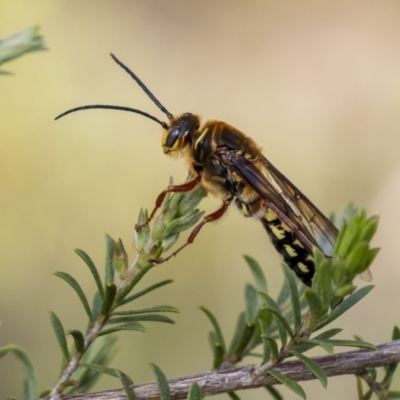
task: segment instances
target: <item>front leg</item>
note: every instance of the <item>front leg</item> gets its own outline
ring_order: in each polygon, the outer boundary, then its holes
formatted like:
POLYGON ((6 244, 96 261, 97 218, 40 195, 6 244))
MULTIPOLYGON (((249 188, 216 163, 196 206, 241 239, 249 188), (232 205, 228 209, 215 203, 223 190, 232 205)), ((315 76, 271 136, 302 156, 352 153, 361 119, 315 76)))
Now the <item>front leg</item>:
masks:
POLYGON ((171 258, 176 255, 187 246, 192 243, 198 234, 201 229, 206 223, 218 220, 220 218, 224 215, 232 201, 235 196, 228 196, 223 202, 222 206, 214 212, 204 217, 202 221, 196 226, 190 234, 186 242, 169 256, 165 258, 158 260, 151 260, 155 263, 159 264, 169 260, 171 258))
POLYGON ((156 200, 155 206, 146 222, 142 224, 135 224, 135 230, 138 231, 149 224, 149 223, 153 218, 156 212, 161 206, 164 200, 167 193, 181 193, 188 192, 195 188, 199 184, 201 180, 201 176, 197 175, 194 179, 183 183, 185 184, 168 186, 164 191, 159 194, 156 200))

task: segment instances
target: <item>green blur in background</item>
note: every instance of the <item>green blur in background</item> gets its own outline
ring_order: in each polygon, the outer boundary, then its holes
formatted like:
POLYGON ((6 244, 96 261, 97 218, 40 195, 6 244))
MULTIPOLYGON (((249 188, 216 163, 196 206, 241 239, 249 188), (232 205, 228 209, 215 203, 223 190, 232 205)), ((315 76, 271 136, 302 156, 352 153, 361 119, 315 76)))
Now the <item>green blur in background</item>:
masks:
MULTIPOLYGON (((155 198, 173 176, 175 182, 184 182, 187 172, 184 162, 166 157, 161 150, 161 129, 157 124, 138 115, 104 110, 92 110, 74 114, 54 123, 54 117, 69 108, 92 103, 123 105, 138 108, 166 119, 130 77, 109 58, 112 51, 140 77, 172 113, 191 112, 227 122, 254 138, 262 146, 264 155, 326 213, 338 212, 350 201, 382 216, 376 242, 382 249, 373 268, 375 290, 340 321, 347 339, 354 333, 375 344, 389 341, 393 324, 400 324, 398 248, 400 228, 400 45, 400 4, 396 1, 289 1, 87 0, 0 0, 0 37, 7 36, 38 23, 49 51, 29 54, 3 66, 15 76, 0 76, 0 311, 1 327, 0 344, 17 343, 27 351, 38 370, 41 390, 51 386, 58 377, 60 354, 46 311, 53 310, 60 316, 66 329, 83 329, 86 319, 77 297, 65 283, 50 274, 61 269, 75 276, 89 294, 95 291, 89 271, 72 251, 76 247, 86 250, 99 265, 104 260, 104 232, 125 242, 127 249, 140 207, 152 208, 155 198)), ((252 278, 241 256, 249 253, 263 264, 272 294, 276 293, 282 282, 280 262, 260 224, 242 217, 233 207, 221 221, 205 227, 194 243, 176 258, 150 272, 143 286, 171 277, 176 282, 144 298, 143 305, 172 304, 183 312, 174 318, 177 325, 147 324, 148 333, 120 333, 119 352, 112 365, 128 373, 137 384, 154 379, 148 362, 159 364, 169 378, 210 370, 212 359, 207 342, 208 322, 197 306, 204 305, 215 313, 227 333, 232 331, 238 311, 243 308, 243 285, 252 278)), ((356 398, 355 377, 347 376, 330 379, 327 392, 316 381, 302 384, 311 399, 356 398)), ((0 361, 0 397, 20 396, 22 375, 17 361, 10 356, 0 361)), ((118 381, 105 377, 96 385, 96 391, 120 386, 118 381)), ((219 207, 219 201, 211 197, 204 200, 204 209, 211 211, 219 207)), ((263 390, 244 393, 242 399, 266 398, 263 390)), ((286 399, 296 398, 282 388, 286 399)))

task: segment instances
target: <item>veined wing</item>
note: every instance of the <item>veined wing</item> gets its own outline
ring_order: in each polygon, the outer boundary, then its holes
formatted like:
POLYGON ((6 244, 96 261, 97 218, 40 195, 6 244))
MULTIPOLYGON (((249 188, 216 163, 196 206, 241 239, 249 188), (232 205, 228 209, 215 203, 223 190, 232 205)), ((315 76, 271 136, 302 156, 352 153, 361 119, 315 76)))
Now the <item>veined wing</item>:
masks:
POLYGON ((319 247, 327 256, 331 256, 338 231, 334 226, 300 191, 263 156, 261 160, 266 170, 266 175, 251 161, 239 154, 228 150, 229 151, 222 151, 220 155, 223 161, 237 172, 263 199, 268 207, 274 211, 277 215, 289 228, 307 250, 311 253, 313 245, 319 247))
POLYGON ((282 194, 289 204, 293 203, 295 207, 298 211, 301 218, 305 223, 321 250, 328 256, 332 256, 334 247, 338 233, 337 229, 329 219, 297 188, 262 155, 262 161, 265 166, 267 171, 279 185, 282 191, 282 194))

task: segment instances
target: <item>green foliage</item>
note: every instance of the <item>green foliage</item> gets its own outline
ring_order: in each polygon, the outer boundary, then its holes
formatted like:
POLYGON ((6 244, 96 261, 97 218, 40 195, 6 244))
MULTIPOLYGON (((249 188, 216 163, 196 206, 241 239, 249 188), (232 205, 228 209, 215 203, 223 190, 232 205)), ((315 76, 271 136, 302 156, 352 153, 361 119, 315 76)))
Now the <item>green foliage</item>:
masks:
POLYGON ((104 374, 115 377, 119 378, 123 387, 125 391, 126 396, 128 400, 137 400, 133 389, 133 382, 129 376, 123 372, 117 369, 113 368, 106 367, 102 365, 91 364, 85 363, 80 363, 80 366, 90 371, 94 371, 97 374, 104 374))
POLYGON ((246 349, 251 339, 255 329, 255 325, 251 322, 247 322, 244 327, 242 334, 235 348, 234 347, 233 353, 236 359, 238 359, 242 358, 242 354, 246 349))
POLYGON ((291 390, 299 396, 304 399, 306 399, 306 395, 304 391, 300 385, 296 382, 289 378, 273 370, 269 370, 268 373, 272 376, 278 381, 291 390))
POLYGON ((335 280, 335 284, 339 287, 347 283, 351 283, 356 275, 361 274, 366 271, 378 253, 379 249, 374 248, 370 248, 370 242, 377 229, 378 223, 378 216, 367 217, 365 210, 359 209, 348 223, 344 223, 337 240, 334 251, 334 255, 331 269, 335 269, 335 262, 345 261, 339 267, 345 269, 344 273, 338 273, 342 280, 335 280))
POLYGON ((200 386, 195 382, 191 384, 189 390, 187 400, 202 400, 203 398, 203 397, 200 386))
POLYGON ((134 391, 132 387, 133 386, 133 382, 128 375, 127 375, 121 371, 117 370, 116 371, 118 376, 121 382, 126 394, 127 400, 136 400, 136 397, 134 391))
MULTIPOLYGON (((142 322, 155 322, 174 323, 174 321, 162 313, 179 313, 178 308, 167 305, 163 305, 124 310, 119 310, 123 306, 172 282, 168 280, 159 282, 128 296, 155 265, 155 260, 160 260, 161 255, 171 246, 181 232, 195 224, 202 214, 196 207, 205 194, 204 188, 192 190, 189 194, 171 194, 166 197, 160 214, 154 222, 153 230, 148 225, 146 210, 140 212, 138 224, 142 226, 135 231, 134 244, 136 251, 133 263, 129 264, 128 256, 121 238, 117 241, 106 235, 106 254, 104 282, 102 282, 98 268, 87 253, 79 249, 75 251, 89 269, 97 288, 91 307, 82 288, 76 279, 66 272, 53 273, 69 284, 78 296, 88 317, 88 325, 85 333, 75 329, 68 331, 73 340, 73 347, 69 350, 64 328, 60 319, 54 312, 48 312, 62 356, 63 377, 52 390, 47 392, 51 396, 55 396, 62 392, 73 393, 78 387, 80 392, 88 390, 102 373, 110 372, 119 378, 129 399, 135 399, 134 394, 130 387, 132 383, 129 377, 122 372, 114 369, 108 369, 107 365, 114 354, 115 341, 110 334, 122 331, 135 331, 146 332, 142 322), (83 368, 77 368, 80 364, 83 368)), ((27 399, 33 398, 32 393, 37 392, 32 372, 28 367, 29 373, 26 386, 27 399)), ((158 367, 152 366, 160 385, 163 381, 162 374, 158 367)), ((192 397, 197 395, 198 390, 194 387, 192 397)), ((24 366, 29 365, 26 358, 24 366)), ((13 350, 20 355, 23 353, 13 350)), ((166 394, 164 387, 164 399, 166 394)))
MULTIPOLYGON (((145 264, 150 261, 155 260, 160 260, 162 253, 170 249, 176 241, 180 233, 196 224, 202 216, 204 212, 199 211, 196 207, 206 194, 205 189, 199 186, 188 193, 168 193, 164 201, 160 213, 155 220, 151 231, 146 223, 148 219, 148 215, 146 211, 141 210, 139 215, 138 224, 142 228, 134 232, 134 246, 139 258, 139 265, 145 264)), ((188 180, 192 179, 189 175, 188 180)), ((171 179, 170 185, 173 184, 171 179)))
POLYGON ((106 251, 105 272, 105 286, 114 282, 115 269, 114 266, 114 257, 115 245, 114 247, 115 241, 108 235, 106 235, 106 251))
POLYGON ((140 267, 140 269, 136 270, 133 276, 130 280, 126 280, 126 283, 122 288, 117 294, 115 300, 116 303, 122 305, 122 302, 124 299, 133 289, 149 271, 149 270, 153 268, 154 266, 152 263, 148 262, 148 263, 140 267))
MULTIPOLYGON (((244 256, 254 282, 246 284, 244 290, 244 310, 238 314, 237 322, 231 341, 227 344, 216 316, 208 308, 200 307, 207 317, 213 328, 209 335, 213 357, 212 370, 220 370, 234 366, 248 356, 262 357, 264 371, 302 398, 306 398, 305 392, 299 384, 276 370, 274 366, 291 357, 295 357, 309 369, 326 389, 328 380, 327 375, 318 363, 304 354, 318 345, 331 355, 338 346, 362 348, 374 350, 375 346, 358 338, 354 340, 333 339, 342 329, 334 328, 315 334, 320 330, 337 319, 355 305, 369 293, 374 286, 364 286, 357 290, 353 281, 357 275, 365 273, 379 250, 370 247, 370 241, 375 233, 378 221, 376 217, 368 217, 364 211, 354 212, 351 220, 343 223, 332 259, 327 259, 319 249, 314 249, 315 274, 311 288, 306 288, 286 265, 282 266, 284 283, 275 301, 267 292, 267 280, 260 265, 252 257, 244 256)), ((206 192, 197 189, 187 194, 167 194, 161 212, 150 229, 147 211, 141 210, 134 236, 134 261, 130 263, 123 243, 106 236, 106 255, 104 281, 101 280, 99 270, 88 254, 81 250, 75 251, 89 269, 97 289, 91 307, 80 284, 66 272, 54 273, 72 287, 78 296, 88 317, 86 332, 75 329, 67 331, 74 343, 69 348, 64 328, 60 319, 54 312, 48 312, 61 352, 64 371, 63 377, 49 393, 53 396, 58 393, 86 392, 103 373, 119 378, 128 400, 136 400, 131 378, 121 371, 107 366, 115 353, 112 333, 123 331, 136 331, 145 332, 144 322, 175 323, 166 313, 179 313, 178 308, 168 305, 122 309, 126 305, 172 282, 166 279, 137 291, 142 280, 162 259, 163 254, 175 243, 180 232, 198 222, 202 214, 196 207, 206 192)), ((376 369, 369 369, 358 377, 359 399, 368 399, 375 393, 379 399, 398 398, 400 394, 389 390, 397 364, 386 366, 383 379, 378 383, 376 369), (362 380, 370 389, 363 395, 362 380)), ((0 357, 11 349, 20 359, 26 371, 24 399, 33 399, 37 392, 36 376, 29 360, 20 349, 8 346, 0 349, 0 357)), ((169 400, 171 396, 168 381, 162 370, 154 364, 150 364, 156 379, 162 400, 169 400)), ((194 400, 203 398, 199 385, 191 384, 187 399, 194 400)), ((272 387, 265 387, 272 397, 279 400, 283 397, 272 387)), ((393 340, 400 340, 400 329, 396 326, 393 331, 393 340)), ((240 399, 235 392, 228 392, 231 399, 240 399)))
MULTIPOLYGON (((115 356, 117 352, 116 347, 116 338, 112 335, 108 335, 106 336, 98 337, 85 351, 83 355, 80 359, 79 366, 85 364, 104 366, 109 365, 109 364, 115 356)), ((77 368, 71 377, 77 382, 79 382, 79 386, 69 388, 64 392, 69 394, 80 393, 87 393, 93 386, 101 376, 103 372, 101 372, 86 368, 77 368)))
POLYGON ((279 352, 278 345, 275 339, 272 338, 268 333, 268 329, 261 320, 260 322, 261 328, 262 333, 261 336, 263 340, 263 362, 269 361, 272 357, 272 361, 275 362, 278 360, 279 356, 279 352))
POLYGON ((170 391, 168 381, 165 375, 161 369, 156 365, 152 363, 150 363, 150 365, 153 371, 160 392, 160 396, 161 400, 170 400, 170 391))
POLYGON ((97 268, 92 260, 88 254, 82 250, 76 248, 75 253, 79 255, 88 267, 94 279, 101 297, 102 299, 104 296, 104 291, 100 276, 98 272, 97 268))
POLYGON ((164 305, 160 305, 162 306, 157 306, 149 307, 138 309, 120 311, 116 311, 115 310, 114 315, 132 315, 148 313, 161 312, 168 312, 177 313, 181 312, 175 307, 164 305))
POLYGON ((114 268, 120 279, 122 280, 126 278, 126 275, 129 268, 129 263, 128 256, 124 247, 123 243, 121 239, 117 240, 119 242, 113 241, 113 252, 114 258, 113 262, 114 268))
POLYGON ((150 293, 152 291, 162 287, 173 282, 173 280, 171 279, 167 279, 152 285, 120 301, 120 304, 123 305, 128 303, 139 298, 146 294, 150 293))
MULTIPOLYGON (((369 368, 357 377, 357 385, 358 397, 363 400, 369 400, 374 395, 381 400, 400 398, 400 391, 389 390, 393 382, 398 382, 394 380, 394 375, 397 369, 398 365, 397 363, 392 363, 381 368, 382 372, 378 375, 377 369, 373 368, 369 368), (369 389, 363 394, 362 381, 366 384, 369 389), (377 379, 380 375, 381 380, 377 379)), ((399 340, 399 328, 395 325, 392 332, 392 340, 399 340)))
POLYGON ((290 337, 293 338, 294 334, 288 322, 279 309, 275 301, 271 297, 264 293, 258 293, 267 306, 266 310, 270 312, 275 318, 275 322, 278 329, 279 335, 282 345, 282 346, 286 346, 287 341, 287 337, 286 332, 289 333, 290 337))
MULTIPOLYGON (((216 356, 216 348, 214 348, 214 368, 217 363, 222 368, 234 365, 248 355, 257 355, 255 348, 262 346, 262 360, 266 367, 266 371, 301 397, 305 398, 305 393, 299 384, 276 372, 272 367, 289 357, 295 356, 313 373, 323 386, 327 387, 327 375, 315 361, 303 354, 315 346, 321 347, 331 355, 336 346, 347 346, 374 350, 375 346, 360 339, 352 340, 331 339, 342 330, 330 329, 314 336, 313 333, 334 321, 356 304, 369 293, 373 286, 365 286, 357 290, 353 282, 356 276, 365 272, 377 253, 377 249, 370 249, 370 241, 375 233, 378 221, 376 217, 367 217, 365 211, 361 210, 351 213, 348 209, 348 215, 353 215, 349 222, 344 222, 332 259, 327 259, 323 253, 317 249, 314 250, 315 274, 311 288, 304 287, 286 265, 282 266, 285 281, 276 301, 266 293, 267 283, 261 268, 255 260, 247 256, 245 258, 256 285, 246 284, 245 289, 245 311, 239 314, 238 321, 229 350, 222 361, 215 362, 216 356), (255 299, 258 292, 259 300, 255 299)), ((206 312, 214 328, 213 340, 222 341, 222 334, 216 317, 208 309, 206 312)), ((400 337, 400 329, 394 329, 394 337, 400 337)), ((272 395, 277 399, 281 396, 273 391, 272 395)))
POLYGON ((61 351, 62 357, 62 364, 64 368, 67 365, 70 360, 70 359, 65 331, 64 329, 61 321, 55 313, 51 311, 49 311, 49 317, 59 346, 61 351))
POLYGON ((113 305, 115 298, 117 290, 116 284, 112 283, 107 283, 105 288, 105 292, 102 304, 102 307, 100 315, 103 318, 107 318, 109 315, 113 305))
POLYGON ((366 212, 361 209, 355 212, 350 222, 344 221, 335 246, 332 260, 327 259, 319 249, 314 249, 314 256, 316 272, 311 289, 306 289, 306 298, 310 308, 311 320, 310 318, 308 329, 313 329, 316 325, 320 328, 331 322, 351 307, 372 289, 372 287, 362 288, 357 295, 351 295, 356 289, 353 282, 357 275, 366 274, 371 263, 378 253, 378 249, 370 247, 370 242, 377 228, 378 220, 377 216, 367 217, 366 212), (345 299, 350 294, 350 298, 345 299))
POLYGON ((78 354, 82 354, 84 351, 84 337, 82 333, 78 330, 71 330, 67 332, 73 337, 73 338, 75 346, 75 350, 78 354))
POLYGON ((245 328, 246 318, 246 316, 245 312, 241 312, 238 316, 237 322, 229 348, 229 353, 231 356, 234 352, 234 350, 237 346, 240 339, 245 328))
MULTIPOLYGON (((27 28, 11 36, 0 39, 0 66, 4 63, 12 60, 28 53, 38 51, 46 50, 44 44, 43 37, 39 35, 39 26, 35 26, 33 27, 27 28)), ((3 70, 0 70, 0 74, 10 74, 3 70)))
POLYGON ((327 376, 324 370, 315 362, 309 358, 298 352, 292 349, 291 353, 308 367, 313 374, 317 377, 325 389, 327 386, 327 376))
POLYGON ((37 375, 34 367, 30 359, 23 349, 16 345, 12 344, 0 347, 0 358, 4 357, 6 354, 11 353, 17 358, 21 365, 23 369, 25 377, 23 383, 23 400, 35 400, 38 396, 38 384, 37 375))
POLYGON ((224 348, 222 344, 216 341, 216 338, 213 338, 213 351, 214 349, 213 363, 212 370, 219 370, 221 366, 224 359, 224 348))
POLYGON ((240 397, 234 392, 228 392, 228 396, 233 400, 240 400, 240 397))
POLYGON ((320 329, 333 321, 347 311, 356 304, 370 292, 375 286, 369 285, 361 288, 356 291, 346 298, 334 308, 330 314, 320 318, 316 326, 316 329, 320 329))
POLYGON ((54 273, 54 275, 59 277, 65 281, 74 289, 82 303, 83 306, 91 323, 93 322, 93 316, 87 299, 82 289, 77 281, 70 274, 63 272, 58 271, 54 273))
POLYGON ((301 326, 301 307, 299 293, 295 279, 295 278, 291 270, 284 264, 282 266, 285 277, 286 284, 289 289, 290 296, 293 314, 294 325, 294 329, 296 332, 300 330, 301 326))
POLYGON ((272 386, 266 386, 265 388, 273 398, 273 399, 278 400, 283 400, 283 398, 279 392, 272 386))
POLYGON ((245 295, 246 315, 246 319, 247 323, 254 323, 255 320, 258 314, 259 306, 259 299, 258 297, 256 288, 254 286, 247 284, 245 287, 245 295))
POLYGON ((104 329, 97 334, 98 338, 100 336, 107 335, 111 333, 113 333, 121 331, 136 331, 145 332, 146 330, 144 326, 138 322, 127 322, 108 329, 104 329))
POLYGON ((265 276, 261 267, 257 261, 253 258, 247 255, 244 255, 244 258, 248 265, 250 269, 253 276, 253 277, 257 291, 262 291, 260 292, 268 293, 267 286, 267 282, 265 276))
POLYGON ((209 319, 214 328, 214 332, 216 336, 217 343, 218 343, 223 347, 224 351, 225 354, 226 350, 226 347, 224 338, 219 324, 215 316, 208 309, 204 307, 200 307, 200 308, 206 315, 209 319))

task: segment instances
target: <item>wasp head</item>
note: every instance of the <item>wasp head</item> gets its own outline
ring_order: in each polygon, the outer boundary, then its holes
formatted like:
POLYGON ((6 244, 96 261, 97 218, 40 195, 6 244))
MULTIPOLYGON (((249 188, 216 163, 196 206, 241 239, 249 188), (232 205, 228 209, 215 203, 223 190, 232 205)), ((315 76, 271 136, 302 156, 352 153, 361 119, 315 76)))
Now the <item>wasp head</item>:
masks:
POLYGON ((164 153, 166 154, 184 149, 190 142, 194 132, 198 130, 200 122, 198 117, 190 113, 186 113, 176 118, 171 118, 171 123, 169 127, 165 130, 162 139, 162 145, 164 153))

